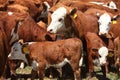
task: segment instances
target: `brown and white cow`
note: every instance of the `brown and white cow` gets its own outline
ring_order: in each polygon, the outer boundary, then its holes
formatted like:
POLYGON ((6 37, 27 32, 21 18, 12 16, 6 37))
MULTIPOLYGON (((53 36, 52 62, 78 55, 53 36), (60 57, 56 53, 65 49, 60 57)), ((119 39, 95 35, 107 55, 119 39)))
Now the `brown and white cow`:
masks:
MULTIPOLYGON (((19 42, 17 42, 12 46, 11 51, 9 55, 9 58, 13 59, 17 59, 25 61, 27 63, 29 63, 30 60, 31 62, 30 64, 32 65, 33 72, 38 71, 39 75, 39 79, 42 80, 43 80, 45 68, 52 66, 58 68, 60 68, 67 63, 69 63, 71 66, 74 72, 75 79, 78 80, 80 79, 80 67, 82 62, 83 46, 81 40, 77 38, 69 38, 71 39, 60 40, 52 42, 29 42, 26 44, 22 44, 19 42), (29 55, 30 59, 29 61, 27 60, 25 56, 27 55, 25 54, 26 53, 29 55), (27 52, 24 53, 24 49, 27 52)), ((34 73, 31 75, 34 76, 34 73)))
POLYGON ((115 38, 120 35, 119 32, 119 23, 120 25, 119 20, 120 22, 119 13, 118 15, 114 15, 112 18, 110 14, 106 12, 107 13, 105 13, 100 16, 98 21, 99 25, 99 35, 104 35, 109 38, 112 37, 110 38, 115 38), (109 36, 108 37, 108 35, 109 35, 109 36))
POLYGON ((22 38, 24 41, 41 41, 52 40, 56 40, 56 36, 55 34, 51 34, 49 33, 44 29, 38 26, 36 22, 33 20, 31 16, 28 15, 30 14, 23 14, 15 12, 0 12, 1 20, 0 18, 1 27, 3 28, 6 35, 7 39, 6 41, 8 42, 7 46, 9 46, 8 53, 10 52, 10 45, 14 43, 14 41, 15 41, 22 38))
POLYGON ((98 59, 98 62, 100 65, 104 76, 106 77, 106 73, 105 64, 107 67, 106 63, 107 61, 107 57, 109 53, 110 49, 107 48, 106 45, 98 35, 94 33, 88 32, 85 34, 85 38, 87 45, 88 60, 88 67, 90 75, 91 77, 92 75, 92 74, 94 71, 94 67, 93 60, 98 59))
POLYGON ((69 36, 73 34, 71 33, 76 34, 74 35, 80 38, 83 37, 86 32, 88 32, 88 31, 97 33, 98 31, 98 24, 97 20, 98 20, 96 16, 88 15, 87 15, 80 11, 75 8, 63 6, 62 6, 58 8, 51 14, 50 18, 51 16, 51 21, 48 27, 47 26, 47 31, 51 33, 56 33, 65 35, 67 34, 67 37, 69 34, 69 36), (63 33, 67 33, 65 34, 63 33))

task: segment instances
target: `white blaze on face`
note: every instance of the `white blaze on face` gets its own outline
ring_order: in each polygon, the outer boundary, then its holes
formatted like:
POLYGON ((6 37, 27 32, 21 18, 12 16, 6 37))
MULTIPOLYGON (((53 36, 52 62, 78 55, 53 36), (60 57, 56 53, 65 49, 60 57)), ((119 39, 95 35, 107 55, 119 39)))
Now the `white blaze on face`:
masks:
POLYGON ((100 65, 102 65, 106 63, 106 58, 108 54, 108 49, 105 47, 101 47, 98 51, 99 56, 100 55, 99 59, 100 63, 100 65))
POLYGON ((110 28, 111 17, 110 16, 108 13, 103 13, 105 14, 101 15, 98 21, 99 25, 99 35, 109 34, 108 33, 108 32, 110 28))
POLYGON ((26 62, 27 63, 28 63, 24 53, 22 53, 22 45, 18 42, 16 42, 16 44, 15 42, 11 48, 11 51, 9 55, 8 54, 8 58, 15 60, 22 60, 26 62))
POLYGON ((51 16, 51 22, 47 29, 48 32, 54 33, 58 33, 65 29, 65 26, 64 19, 67 13, 67 12, 66 8, 62 7, 59 8, 55 11, 54 12, 51 16))

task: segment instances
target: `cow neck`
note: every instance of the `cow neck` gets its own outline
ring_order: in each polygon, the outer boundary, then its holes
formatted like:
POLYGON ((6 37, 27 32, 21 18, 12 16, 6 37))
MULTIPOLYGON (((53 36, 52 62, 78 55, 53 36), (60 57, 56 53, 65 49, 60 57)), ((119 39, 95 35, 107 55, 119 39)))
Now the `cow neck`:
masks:
POLYGON ((81 20, 83 17, 82 17, 83 14, 82 13, 78 13, 78 11, 75 13, 77 16, 74 18, 73 15, 69 17, 71 18, 72 27, 74 31, 74 33, 77 37, 81 37, 83 35, 82 33, 84 33, 84 28, 83 28, 84 27, 82 23, 82 20, 81 20), (78 16, 81 15, 81 17, 78 16), (80 14, 78 15, 78 14, 80 14))

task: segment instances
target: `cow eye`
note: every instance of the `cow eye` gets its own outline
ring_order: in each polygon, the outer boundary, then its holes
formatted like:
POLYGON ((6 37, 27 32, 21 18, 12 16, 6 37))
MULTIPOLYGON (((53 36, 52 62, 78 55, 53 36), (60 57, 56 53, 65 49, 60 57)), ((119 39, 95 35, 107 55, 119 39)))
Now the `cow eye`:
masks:
POLYGON ((57 21, 61 22, 62 20, 62 18, 61 18, 57 21))
POLYGON ((13 48, 14 51, 17 51, 17 48, 13 48))
POLYGON ((101 58, 101 55, 98 56, 101 58))
POLYGON ((99 25, 101 25, 100 21, 99 23, 98 21, 99 25))

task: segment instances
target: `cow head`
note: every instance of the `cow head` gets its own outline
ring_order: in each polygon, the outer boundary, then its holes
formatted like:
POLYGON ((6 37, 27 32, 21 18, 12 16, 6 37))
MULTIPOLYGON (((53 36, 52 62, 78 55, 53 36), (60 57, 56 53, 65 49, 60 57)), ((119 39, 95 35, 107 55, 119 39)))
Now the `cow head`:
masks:
POLYGON ((59 33, 60 31, 65 29, 65 25, 64 20, 67 13, 67 12, 66 8, 62 7, 59 8, 52 13, 51 18, 51 22, 47 29, 48 32, 55 33, 59 33))
POLYGON ((98 48, 100 49, 93 48, 92 50, 96 52, 98 52, 99 57, 98 57, 100 65, 103 66, 101 65, 105 65, 107 56, 108 54, 108 48, 107 48, 103 46, 104 47, 98 48))
POLYGON ((29 52, 25 45, 27 44, 24 45, 19 41, 17 42, 12 45, 10 54, 8 56, 9 59, 16 60, 22 60, 26 62, 28 65, 28 62, 26 58, 26 54, 30 53, 29 52))
MULTIPOLYGON (((68 15, 72 15, 75 10, 75 8, 61 7, 57 8, 51 15, 51 22, 47 29, 48 32, 53 33, 59 33, 57 34, 62 33, 63 33, 63 32, 68 30, 68 26, 67 28, 66 23, 65 21, 68 15)), ((69 23, 71 22, 66 22, 69 23)))
POLYGON ((98 51, 99 57, 100 65, 104 65, 106 63, 106 59, 108 54, 108 49, 105 47, 101 47, 98 51))
POLYGON ((100 65, 102 66, 106 64, 107 56, 108 58, 110 54, 114 52, 114 50, 110 49, 106 48, 108 47, 103 46, 98 49, 94 48, 92 50, 96 52, 98 52, 98 57, 100 65))
POLYGON ((113 22, 111 23, 116 24, 116 19, 117 19, 119 15, 111 17, 108 13, 105 13, 100 16, 98 21, 99 25, 99 35, 102 35, 107 36, 110 29, 110 23, 113 22))

